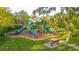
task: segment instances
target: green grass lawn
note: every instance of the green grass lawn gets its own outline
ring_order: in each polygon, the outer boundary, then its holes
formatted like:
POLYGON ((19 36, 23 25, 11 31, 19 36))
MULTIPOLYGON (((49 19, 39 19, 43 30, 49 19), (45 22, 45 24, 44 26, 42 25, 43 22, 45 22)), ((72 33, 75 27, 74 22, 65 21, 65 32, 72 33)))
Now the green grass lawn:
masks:
MULTIPOLYGON (((55 48, 49 48, 44 46, 43 44, 48 42, 52 40, 49 39, 37 41, 33 41, 29 39, 21 38, 11 38, 3 37, 1 38, 0 39, 0 51, 76 51, 76 49, 72 48, 71 48, 67 46, 62 45, 55 48)), ((74 44, 79 45, 79 31, 77 32, 78 34, 72 38, 69 42, 70 43, 74 44)), ((61 38, 60 36, 59 39, 63 39, 64 38, 63 34, 64 36, 63 32, 59 33, 61 34, 61 38)))
POLYGON ((5 39, 1 39, 0 42, 0 51, 72 51, 73 50, 74 52, 75 49, 62 45, 58 47, 54 48, 48 48, 42 45, 45 43, 50 41, 50 39, 38 41, 33 41, 28 39, 20 38, 3 38, 5 39))

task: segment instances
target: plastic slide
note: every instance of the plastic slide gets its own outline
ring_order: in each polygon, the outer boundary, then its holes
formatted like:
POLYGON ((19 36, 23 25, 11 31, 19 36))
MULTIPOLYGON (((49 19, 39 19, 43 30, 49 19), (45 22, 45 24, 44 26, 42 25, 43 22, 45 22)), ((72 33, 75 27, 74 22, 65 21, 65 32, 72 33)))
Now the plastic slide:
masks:
POLYGON ((20 29, 17 30, 15 34, 18 34, 22 32, 25 28, 24 24, 20 29))

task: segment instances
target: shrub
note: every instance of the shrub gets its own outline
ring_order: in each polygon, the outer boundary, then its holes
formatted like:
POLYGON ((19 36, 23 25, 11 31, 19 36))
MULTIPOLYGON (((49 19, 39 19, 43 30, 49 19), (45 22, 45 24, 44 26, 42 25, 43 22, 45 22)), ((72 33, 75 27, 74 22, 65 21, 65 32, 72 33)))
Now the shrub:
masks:
POLYGON ((5 33, 17 30, 19 27, 20 29, 20 25, 16 25, 14 26, 3 27, 0 27, 0 38, 2 35, 3 37, 5 33))

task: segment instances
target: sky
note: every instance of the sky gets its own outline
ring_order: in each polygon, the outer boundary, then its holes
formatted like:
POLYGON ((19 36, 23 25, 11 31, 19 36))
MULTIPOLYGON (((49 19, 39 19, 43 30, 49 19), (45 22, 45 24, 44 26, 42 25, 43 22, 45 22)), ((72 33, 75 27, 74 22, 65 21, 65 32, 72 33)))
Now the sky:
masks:
MULTIPOLYGON (((39 7, 10 7, 11 11, 12 9, 12 13, 13 13, 23 10, 28 11, 26 12, 30 15, 32 15, 32 11, 36 9, 37 8, 39 7)), ((53 12, 53 10, 50 14, 50 15, 54 15, 55 13, 60 12, 60 7, 56 7, 56 12, 53 12)))
MULTIPOLYGON (((0 6, 5 7, 10 7, 13 13, 16 11, 19 11, 23 9, 23 10, 27 11, 28 14, 31 15, 33 10, 40 6, 43 7, 50 7, 48 6, 53 7, 57 7, 57 11, 55 12, 60 12, 60 8, 58 7, 73 7, 71 6, 76 7, 74 6, 79 7, 79 0, 75 1, 76 0, 60 0, 62 1, 58 0, 0 0, 0 6)), ((54 14, 56 13, 53 13, 50 15, 54 14)))
POLYGON ((12 13, 17 12, 22 10, 26 11, 29 15, 31 15, 33 10, 37 8, 38 7, 10 7, 10 8, 12 11, 12 13))

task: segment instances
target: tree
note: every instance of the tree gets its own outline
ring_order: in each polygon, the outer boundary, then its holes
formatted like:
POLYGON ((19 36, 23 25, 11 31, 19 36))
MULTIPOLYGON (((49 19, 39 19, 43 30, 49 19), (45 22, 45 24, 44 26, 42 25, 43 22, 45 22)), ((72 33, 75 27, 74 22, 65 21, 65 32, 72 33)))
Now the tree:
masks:
MULTIPOLYGON (((20 12, 16 12, 16 17, 17 19, 15 20, 22 22, 22 23, 26 23, 26 20, 30 19, 29 18, 29 16, 26 11, 22 10, 20 12)), ((17 21, 17 23, 18 23, 18 22, 17 21)))
POLYGON ((15 16, 13 15, 8 7, 0 7, 0 25, 3 26, 11 26, 15 24, 15 16))
POLYGON ((78 18, 79 16, 74 13, 74 9, 76 8, 68 7, 63 8, 66 9, 67 13, 67 14, 62 13, 58 13, 54 16, 53 17, 51 20, 51 24, 52 28, 56 29, 57 28, 61 28, 65 29, 66 32, 70 34, 68 34, 68 40, 67 38, 68 42, 71 38, 72 39, 73 36, 76 35, 76 29, 78 29, 76 26, 79 24, 78 21, 79 23, 78 18))
POLYGON ((32 14, 35 16, 36 12, 36 10, 33 10, 32 14))

